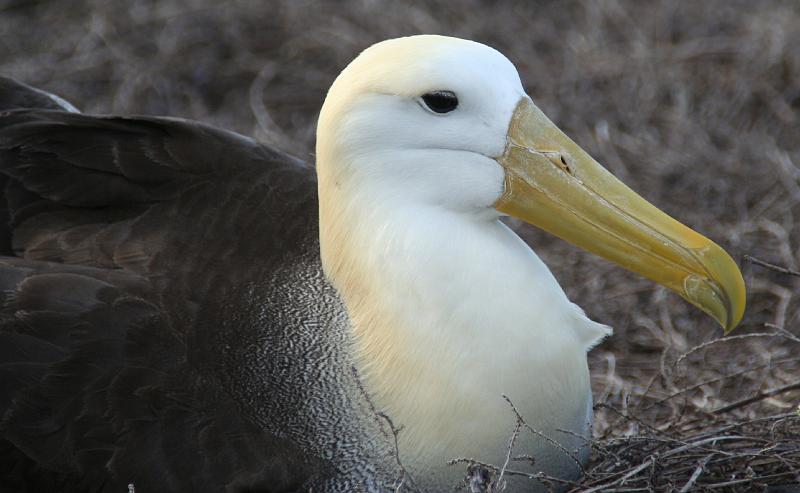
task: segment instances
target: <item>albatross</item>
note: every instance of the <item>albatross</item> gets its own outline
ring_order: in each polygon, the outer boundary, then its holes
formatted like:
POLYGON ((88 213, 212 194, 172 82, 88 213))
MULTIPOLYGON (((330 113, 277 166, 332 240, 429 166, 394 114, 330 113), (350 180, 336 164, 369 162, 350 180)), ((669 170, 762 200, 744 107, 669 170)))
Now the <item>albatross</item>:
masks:
MULTIPOLYGON (((514 468, 568 480, 578 479, 591 437, 592 403, 586 352, 611 332, 572 303, 539 257, 500 218, 516 217, 668 287, 731 330, 742 318, 746 290, 738 267, 722 248, 658 210, 620 182, 564 134, 532 103, 513 64, 496 50, 473 41, 426 35, 387 40, 367 48, 342 71, 328 92, 318 120, 315 166, 237 134, 189 120, 162 117, 86 115, 56 96, 9 79, 0 81, 0 171, 4 183, 3 256, 0 260, 0 490, 121 492, 133 484, 137 492, 234 491, 450 491, 465 475, 464 466, 447 462, 462 456, 501 466, 516 419, 504 395, 535 432, 520 434, 513 451, 534 458, 514 468)), ((507 491, 539 491, 545 487, 532 478, 509 478, 507 491)))

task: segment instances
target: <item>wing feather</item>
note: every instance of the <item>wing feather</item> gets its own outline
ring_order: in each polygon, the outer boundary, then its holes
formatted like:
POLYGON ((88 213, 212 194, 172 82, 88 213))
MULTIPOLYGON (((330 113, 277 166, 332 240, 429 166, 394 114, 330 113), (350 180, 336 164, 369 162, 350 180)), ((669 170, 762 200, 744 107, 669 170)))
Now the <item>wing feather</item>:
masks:
MULTIPOLYGON (((209 310, 237 311, 236 286, 250 284, 316 241, 316 190, 313 170, 299 161, 245 137, 191 121, 170 118, 94 116, 74 112, 49 94, 0 78, 0 183, 3 187, 0 239, 8 257, 0 257, 0 460, 0 491, 124 491, 129 482, 142 491, 294 491, 323 469, 318 458, 309 457, 294 444, 268 432, 243 413, 211 370, 196 367, 212 351, 203 335, 212 332, 209 310)), ((239 324, 255 323, 243 309, 239 324)), ((270 320, 260 320, 261 330, 269 330, 270 320)))

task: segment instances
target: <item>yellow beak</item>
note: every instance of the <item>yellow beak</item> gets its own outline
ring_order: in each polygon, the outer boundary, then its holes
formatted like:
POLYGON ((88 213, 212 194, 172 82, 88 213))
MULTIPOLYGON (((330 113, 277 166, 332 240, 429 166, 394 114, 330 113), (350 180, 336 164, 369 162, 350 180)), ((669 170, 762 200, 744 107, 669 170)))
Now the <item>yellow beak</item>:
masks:
POLYGON ((563 133, 526 96, 517 104, 508 132, 508 142, 504 154, 496 159, 505 168, 505 191, 495 205, 498 211, 518 218, 547 231, 586 250, 601 256, 669 288, 716 319, 727 333, 740 322, 745 308, 745 286, 740 270, 728 254, 715 243, 678 222, 649 203, 618 180, 563 133))

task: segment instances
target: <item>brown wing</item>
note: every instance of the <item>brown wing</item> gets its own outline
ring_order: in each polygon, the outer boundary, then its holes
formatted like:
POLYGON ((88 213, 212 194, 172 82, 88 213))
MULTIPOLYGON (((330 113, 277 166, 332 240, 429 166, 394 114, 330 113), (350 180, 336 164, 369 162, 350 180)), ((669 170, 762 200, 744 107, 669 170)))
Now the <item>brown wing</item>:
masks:
POLYGON ((4 78, 0 82, 0 174, 3 184, 0 272, 0 491, 125 491, 129 482, 141 491, 293 491, 323 469, 318 459, 305 456, 296 445, 269 433, 231 397, 223 382, 237 377, 224 372, 238 362, 220 363, 220 344, 232 344, 291 320, 266 317, 247 293, 259 285, 260 301, 285 298, 281 286, 262 282, 299 259, 318 270, 315 176, 305 164, 239 135, 189 121, 167 118, 90 116, 72 112, 45 93, 4 78))

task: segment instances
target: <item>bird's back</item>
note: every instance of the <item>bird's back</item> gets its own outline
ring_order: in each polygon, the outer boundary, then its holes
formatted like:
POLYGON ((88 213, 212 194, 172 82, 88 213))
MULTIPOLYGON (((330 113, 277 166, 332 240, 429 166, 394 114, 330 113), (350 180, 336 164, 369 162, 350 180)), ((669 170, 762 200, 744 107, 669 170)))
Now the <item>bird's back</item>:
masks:
POLYGON ((0 82, 0 179, 4 188, 0 210, 0 249, 0 359, 0 491, 119 491, 132 482, 139 491, 292 491, 313 485, 345 491, 349 481, 377 481, 378 474, 359 470, 366 461, 385 462, 385 445, 364 445, 372 435, 383 436, 379 425, 355 422, 370 411, 350 370, 345 313, 336 294, 322 273, 318 254, 316 181, 312 167, 242 136, 187 120, 147 117, 83 116, 62 100, 6 78, 0 82))

